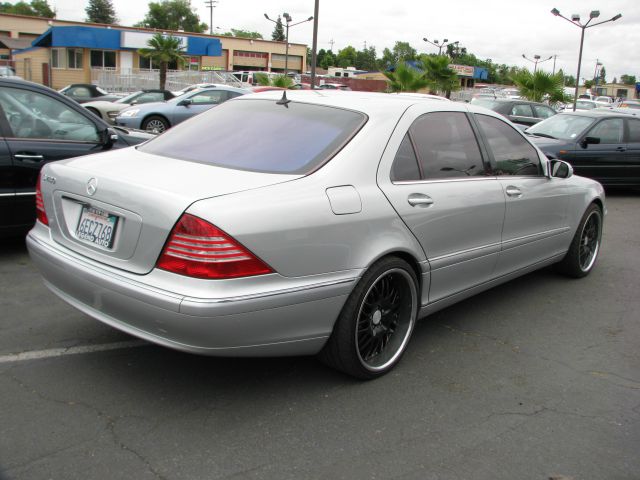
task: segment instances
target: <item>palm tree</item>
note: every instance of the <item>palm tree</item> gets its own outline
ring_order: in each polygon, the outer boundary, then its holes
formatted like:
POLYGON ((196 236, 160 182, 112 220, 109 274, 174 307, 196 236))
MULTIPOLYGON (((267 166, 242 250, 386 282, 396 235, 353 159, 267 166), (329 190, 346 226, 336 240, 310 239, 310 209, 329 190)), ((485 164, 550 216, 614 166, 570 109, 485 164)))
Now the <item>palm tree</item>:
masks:
POLYGON ((396 66, 394 71, 386 71, 382 73, 389 79, 389 85, 388 87, 391 92, 415 92, 429 86, 429 82, 424 77, 422 72, 404 62, 399 62, 396 66))
POLYGON ((559 72, 555 75, 539 70, 533 73, 526 69, 522 69, 511 76, 511 79, 519 89, 521 95, 531 101, 540 102, 547 99, 550 103, 561 102, 566 101, 563 89, 563 74, 559 72))
POLYGON ((153 62, 159 64, 159 88, 165 90, 168 65, 175 61, 180 67, 185 63, 184 54, 184 47, 181 46, 181 40, 171 35, 165 36, 157 32, 147 43, 150 48, 144 48, 137 50, 140 55, 150 59, 153 62))
POLYGON ((445 93, 446 98, 450 98, 451 92, 460 89, 460 83, 456 72, 449 67, 449 58, 444 55, 423 55, 421 58, 425 74, 424 75, 429 84, 432 89, 445 93))
POLYGON ((288 88, 294 84, 293 80, 289 77, 285 75, 276 75, 272 77, 264 73, 257 73, 253 75, 258 85, 265 86, 273 86, 283 88, 288 88))

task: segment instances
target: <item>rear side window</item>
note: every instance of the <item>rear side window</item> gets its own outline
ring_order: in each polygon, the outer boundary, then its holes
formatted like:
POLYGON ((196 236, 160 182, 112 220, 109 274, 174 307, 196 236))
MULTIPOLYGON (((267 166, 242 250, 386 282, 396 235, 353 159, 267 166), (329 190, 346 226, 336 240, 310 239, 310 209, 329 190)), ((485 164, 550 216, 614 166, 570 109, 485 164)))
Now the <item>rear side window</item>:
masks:
POLYGON ((225 103, 200 115, 196 119, 177 126, 140 147, 141 151, 174 158, 241 170, 269 173, 298 174, 308 174, 332 158, 359 130, 368 119, 363 113, 332 107, 291 102, 286 105, 279 105, 273 100, 242 100, 225 103))
POLYGON ((465 113, 461 112, 436 112, 423 115, 414 122, 409 131, 414 143, 420 167, 425 180, 483 175, 485 171, 478 143, 465 113))
POLYGON ((530 105, 524 104, 517 104, 513 106, 510 114, 514 116, 533 117, 533 113, 530 105))
POLYGON ((628 121, 629 133, 629 143, 640 143, 640 120, 630 119, 626 121, 628 121))
POLYGON ((536 176, 541 174, 541 168, 537 150, 530 144, 513 128, 505 122, 490 116, 477 114, 476 118, 485 136, 497 164, 495 174, 501 175, 536 176))
POLYGON ((408 133, 407 132, 399 148, 393 163, 391 174, 391 181, 411 181, 420 180, 421 177, 416 156, 408 133))

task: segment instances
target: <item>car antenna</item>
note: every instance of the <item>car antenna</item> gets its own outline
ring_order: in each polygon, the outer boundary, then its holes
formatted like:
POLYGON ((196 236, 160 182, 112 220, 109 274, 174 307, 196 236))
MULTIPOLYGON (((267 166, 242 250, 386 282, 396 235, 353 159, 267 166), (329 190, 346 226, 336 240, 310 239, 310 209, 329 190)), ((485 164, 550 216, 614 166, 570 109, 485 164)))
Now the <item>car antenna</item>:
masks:
POLYGON ((283 105, 287 108, 288 108, 288 104, 292 101, 288 99, 287 100, 286 91, 284 89, 282 98, 275 103, 278 105, 283 105))

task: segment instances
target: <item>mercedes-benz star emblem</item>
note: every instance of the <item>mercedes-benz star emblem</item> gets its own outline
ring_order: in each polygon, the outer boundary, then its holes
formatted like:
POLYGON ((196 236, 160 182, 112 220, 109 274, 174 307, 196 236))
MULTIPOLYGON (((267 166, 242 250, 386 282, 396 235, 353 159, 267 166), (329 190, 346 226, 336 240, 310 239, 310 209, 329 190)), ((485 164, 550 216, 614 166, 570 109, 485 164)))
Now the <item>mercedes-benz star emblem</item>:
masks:
POLYGON ((98 185, 97 179, 93 178, 91 178, 87 183, 87 185, 86 190, 89 195, 92 196, 96 193, 97 189, 97 183, 98 185))

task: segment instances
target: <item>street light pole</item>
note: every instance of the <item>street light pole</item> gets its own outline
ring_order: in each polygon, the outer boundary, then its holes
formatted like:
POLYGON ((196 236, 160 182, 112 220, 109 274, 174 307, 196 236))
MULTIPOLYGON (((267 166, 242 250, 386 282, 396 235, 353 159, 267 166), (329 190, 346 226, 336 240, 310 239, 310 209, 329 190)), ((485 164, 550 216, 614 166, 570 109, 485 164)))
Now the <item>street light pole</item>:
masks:
POLYGON ((213 20, 212 22, 213 14, 213 10, 218 2, 218 0, 205 0, 206 9, 207 8, 211 9, 210 10, 210 30, 209 34, 212 35, 213 33, 213 20))
POLYGON ((311 79, 311 89, 315 89, 316 66, 317 58, 317 39, 318 29, 319 7, 319 0, 315 0, 314 11, 313 37, 312 46, 313 50, 312 51, 311 79))
POLYGON ((537 65, 538 63, 542 63, 551 59, 555 57, 551 56, 543 60, 540 60, 541 56, 536 54, 535 56, 534 54, 534 60, 530 59, 523 54, 522 53, 522 57, 527 60, 533 63, 534 63, 534 74, 536 73, 537 69, 537 65))
POLYGON ((600 16, 600 12, 596 10, 591 11, 589 20, 584 24, 580 23, 580 16, 574 13, 570 19, 562 15, 557 8, 553 8, 551 12, 554 16, 558 16, 581 28, 581 36, 579 53, 578 66, 576 77, 576 82, 574 96, 573 112, 574 110, 575 112, 578 95, 580 73, 585 31, 588 28, 617 20, 623 16, 619 13, 610 19, 589 25, 592 20, 600 16))
MULTIPOLYGON (((288 72, 288 60, 289 38, 289 28, 293 27, 300 24, 313 20, 315 18, 311 15, 308 19, 295 23, 291 24, 292 18, 289 14, 285 12, 282 16, 285 18, 286 24, 286 30, 285 39, 286 43, 285 52, 285 69, 284 74, 286 75, 288 72)), ((264 16, 266 19, 276 24, 277 26, 277 21, 271 19, 265 12, 264 16)))
POLYGON ((459 42, 458 41, 452 42, 447 43, 448 39, 444 38, 442 43, 438 42, 440 41, 436 39, 433 41, 428 40, 426 37, 422 40, 438 48, 439 50, 438 55, 441 55, 442 51, 442 49, 450 45, 458 44, 459 42))

